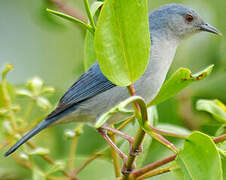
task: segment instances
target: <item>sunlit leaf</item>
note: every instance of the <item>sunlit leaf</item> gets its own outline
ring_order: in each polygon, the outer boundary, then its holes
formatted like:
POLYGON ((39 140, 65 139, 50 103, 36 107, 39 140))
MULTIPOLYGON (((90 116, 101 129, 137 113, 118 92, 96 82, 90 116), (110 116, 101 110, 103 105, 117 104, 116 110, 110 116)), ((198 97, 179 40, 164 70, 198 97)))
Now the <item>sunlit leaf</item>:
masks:
POLYGON ((199 110, 205 111, 210 113, 215 119, 221 122, 226 123, 226 107, 223 103, 218 100, 207 100, 201 99, 200 101, 199 99, 196 105, 196 108, 199 110))
POLYGON ((161 103, 162 102, 168 99, 176 94, 189 85, 193 82, 201 80, 208 76, 211 73, 214 66, 213 64, 202 71, 198 72, 200 73, 192 74, 190 70, 185 68, 181 68, 176 71, 163 85, 160 90, 158 94, 148 105, 148 106, 161 103))
POLYGON ((150 47, 150 39, 148 19, 148 9, 147 0, 122 0, 118 1, 112 0, 105 0, 99 17, 94 39, 97 58, 103 73, 107 78, 115 84, 122 86, 128 86, 139 78, 145 71, 149 61, 150 47))
POLYGON ((180 168, 180 173, 177 173, 177 175, 180 174, 181 176, 180 180, 217 180, 223 180, 222 169, 222 165, 219 153, 218 152, 215 144, 212 139, 208 136, 200 132, 194 132, 189 136, 185 142, 184 147, 181 151, 179 151, 176 161, 177 164, 180 168))

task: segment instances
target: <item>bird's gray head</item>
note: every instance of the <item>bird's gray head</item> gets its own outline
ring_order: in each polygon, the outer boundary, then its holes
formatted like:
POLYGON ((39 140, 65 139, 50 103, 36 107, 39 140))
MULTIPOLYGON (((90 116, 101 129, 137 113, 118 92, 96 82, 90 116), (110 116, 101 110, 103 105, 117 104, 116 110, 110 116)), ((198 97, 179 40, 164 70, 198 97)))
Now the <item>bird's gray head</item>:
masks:
POLYGON ((170 36, 174 36, 179 39, 183 39, 188 36, 202 31, 205 31, 217 34, 221 34, 218 30, 207 23, 206 23, 198 13, 192 9, 181 4, 170 4, 163 6, 158 9, 151 12, 149 17, 150 23, 150 28, 151 32, 155 32, 158 31, 158 34, 170 36))

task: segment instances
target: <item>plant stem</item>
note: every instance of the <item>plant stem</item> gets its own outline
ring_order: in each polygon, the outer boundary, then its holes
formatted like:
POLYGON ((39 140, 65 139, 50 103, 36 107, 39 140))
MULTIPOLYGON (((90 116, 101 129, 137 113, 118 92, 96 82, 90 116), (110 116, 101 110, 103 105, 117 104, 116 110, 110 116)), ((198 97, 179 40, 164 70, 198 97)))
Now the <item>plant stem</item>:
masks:
MULTIPOLYGON (((47 155, 40 155, 40 157, 50 164, 53 165, 55 165, 55 161, 52 159, 47 155)), ((30 148, 35 149, 36 147, 34 144, 28 141, 26 143, 30 148)), ((66 177, 70 177, 70 176, 65 170, 61 170, 61 173, 65 175, 66 177)))
POLYGON ((216 143, 218 143, 226 140, 226 134, 223 134, 223 135, 216 137, 212 140, 216 143))
POLYGON ((175 145, 170 142, 162 136, 161 135, 154 132, 147 132, 149 135, 158 141, 165 146, 171 150, 175 153, 179 152, 178 151, 178 150, 175 146, 175 145))
MULTIPOLYGON (((170 156, 161 160, 159 160, 148 165, 147 165, 142 168, 131 173, 131 176, 135 178, 139 177, 144 174, 152 170, 168 163, 174 160, 175 160, 175 159, 177 155, 176 154, 171 156, 170 156)), ((216 143, 222 142, 222 141, 226 140, 226 134, 223 135, 218 137, 216 137, 212 140, 216 143)))
MULTIPOLYGON (((143 140, 145 135, 145 132, 140 126, 136 134, 134 143, 132 147, 132 151, 134 152, 138 152, 143 140)), ((129 173, 132 171, 132 167, 134 162, 136 158, 136 156, 135 156, 130 153, 127 160, 126 165, 126 171, 127 173, 123 175, 122 180, 127 180, 128 178, 129 173)), ((131 96, 135 96, 136 95, 135 93, 135 89, 133 85, 130 85, 128 88, 129 93, 131 96)), ((140 114, 140 108, 138 104, 136 103, 134 103, 134 109, 136 113, 136 114, 140 114)))
POLYGON ((78 19, 83 22, 86 23, 87 21, 86 17, 82 14, 80 12, 79 13, 77 9, 72 9, 69 5, 64 2, 61 1, 63 0, 50 0, 50 2, 51 2, 59 8, 57 9, 59 9, 64 12, 64 13, 74 17, 74 18, 78 19))
POLYGON ((87 159, 79 168, 75 170, 76 175, 77 174, 81 171, 91 162, 97 158, 101 156, 101 154, 99 153, 95 153, 87 159))
POLYGON ((120 125, 117 129, 117 130, 121 130, 123 128, 135 119, 135 116, 133 116, 131 117, 120 125))
POLYGON ((132 174, 134 178, 135 176, 135 178, 140 176, 148 172, 153 169, 157 168, 174 160, 175 160, 175 159, 177 155, 173 155, 171 156, 170 156, 161 160, 159 160, 148 165, 147 165, 140 169, 136 171, 135 170, 132 174))
MULTIPOLYGON (((120 169, 119 160, 117 154, 117 153, 114 148, 111 147, 111 151, 113 162, 115 173, 116 178, 119 177, 120 177, 120 169)), ((114 144, 116 144, 116 138, 114 134, 113 133, 109 133, 109 136, 114 144)), ((113 127, 114 129, 114 126, 113 127)))
POLYGON ((35 103, 34 100, 31 100, 28 105, 27 108, 27 109, 24 116, 24 121, 26 121, 30 115, 34 104, 35 103))
POLYGON ((145 174, 144 174, 136 179, 136 180, 140 180, 151 177, 161 174, 165 173, 170 171, 170 167, 169 166, 167 167, 161 168, 153 170, 145 174))
POLYGON ((69 161, 69 169, 71 172, 74 168, 74 166, 75 154, 77 145, 79 136, 75 135, 75 137, 73 138, 70 150, 69 161))
POLYGON ((84 3, 87 14, 92 27, 95 32, 95 24, 91 13, 89 4, 88 0, 84 0, 84 3))
POLYGON ((68 20, 72 22, 74 22, 81 25, 83 27, 88 30, 92 33, 94 33, 94 29, 88 24, 87 24, 82 21, 80 21, 80 20, 73 17, 69 15, 65 14, 61 12, 55 11, 50 9, 46 9, 48 12, 60 17, 61 17, 68 20))

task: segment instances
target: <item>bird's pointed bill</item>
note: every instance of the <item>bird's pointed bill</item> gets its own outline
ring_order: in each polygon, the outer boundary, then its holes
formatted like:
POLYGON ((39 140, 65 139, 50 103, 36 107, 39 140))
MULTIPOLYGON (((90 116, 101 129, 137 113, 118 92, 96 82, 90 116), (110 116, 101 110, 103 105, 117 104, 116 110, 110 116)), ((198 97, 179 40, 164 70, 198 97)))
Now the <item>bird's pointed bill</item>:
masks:
POLYGON ((204 31, 212 33, 219 35, 223 36, 222 35, 222 33, 217 29, 209 24, 204 24, 202 25, 201 26, 201 30, 204 31))

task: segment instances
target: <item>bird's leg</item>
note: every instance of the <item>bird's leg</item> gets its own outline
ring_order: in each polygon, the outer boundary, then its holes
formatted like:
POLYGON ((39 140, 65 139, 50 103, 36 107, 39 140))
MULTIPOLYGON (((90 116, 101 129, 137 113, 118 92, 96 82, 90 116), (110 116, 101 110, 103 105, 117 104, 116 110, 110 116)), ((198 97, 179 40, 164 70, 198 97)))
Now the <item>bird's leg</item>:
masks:
POLYGON ((102 128, 115 134, 116 134, 125 139, 129 142, 130 146, 130 154, 134 156, 137 156, 141 151, 142 153, 142 146, 140 146, 139 150, 135 152, 131 149, 133 149, 134 138, 118 130, 107 126, 103 126, 102 128))
POLYGON ((119 155, 123 161, 125 163, 127 159, 127 156, 114 144, 107 134, 106 130, 102 128, 98 128, 98 131, 99 133, 106 141, 114 150, 115 148, 115 150, 119 155))
MULTIPOLYGON (((123 163, 122 170, 121 170, 123 174, 125 173, 129 173, 127 172, 126 171, 126 164, 128 157, 114 144, 107 134, 107 130, 109 129, 106 129, 102 127, 103 128, 98 128, 98 131, 99 133, 106 141, 119 155, 120 157, 123 161, 123 163)), ((135 169, 135 164, 133 166, 135 169)), ((125 136, 129 137, 128 135, 125 136)), ((118 130, 114 129, 117 131, 118 131, 118 130)), ((121 133, 119 130, 120 133, 121 135, 121 133)))

